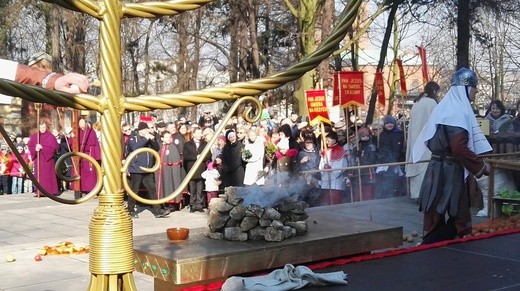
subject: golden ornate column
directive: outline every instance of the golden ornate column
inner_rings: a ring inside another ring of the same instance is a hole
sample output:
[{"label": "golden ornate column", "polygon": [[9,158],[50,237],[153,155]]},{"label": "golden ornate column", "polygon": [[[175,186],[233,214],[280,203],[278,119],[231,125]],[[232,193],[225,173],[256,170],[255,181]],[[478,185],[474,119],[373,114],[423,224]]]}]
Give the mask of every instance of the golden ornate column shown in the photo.
[{"label": "golden ornate column", "polygon": [[[19,97],[32,102],[38,102],[84,110],[94,110],[100,113],[102,129],[102,166],[84,153],[68,153],[58,160],[56,166],[72,155],[76,155],[91,162],[97,171],[98,182],[94,189],[84,197],[74,200],[70,200],[52,196],[35,181],[35,186],[51,199],[61,203],[72,204],[82,203],[99,194],[99,204],[93,214],[89,229],[90,250],[89,259],[89,267],[91,274],[89,290],[136,290],[133,278],[133,270],[132,221],[124,205],[122,188],[138,201],[149,204],[162,204],[181,194],[202,161],[198,160],[179,188],[167,197],[157,200],[145,200],[131,191],[125,174],[130,161],[138,154],[146,151],[152,153],[159,161],[159,154],[150,149],[140,149],[131,153],[125,164],[121,166],[121,153],[120,122],[124,112],[185,107],[222,100],[236,100],[227,114],[217,132],[202,153],[204,157],[210,150],[210,145],[215,142],[227,122],[241,103],[248,102],[258,108],[256,117],[246,116],[248,120],[258,118],[261,111],[260,103],[255,96],[299,78],[306,72],[315,67],[332,53],[343,39],[357,15],[361,0],[351,0],[331,34],[314,52],[287,70],[268,77],[247,82],[234,83],[222,87],[171,94],[124,98],[121,89],[121,44],[120,31],[122,17],[137,17],[152,18],[165,15],[174,15],[187,11],[196,9],[213,1],[209,0],[185,0],[131,3],[115,0],[94,1],[90,0],[45,0],[71,10],[88,14],[100,21],[100,42],[101,92],[99,96],[93,96],[86,94],[70,94],[21,84],[11,81],[0,79],[0,93]],[[22,160],[15,148],[13,142],[8,139],[4,129],[0,124],[0,131],[19,160]],[[26,164],[22,164],[32,181],[36,180]],[[153,168],[144,170],[154,172],[160,166],[157,162]],[[69,179],[59,177],[65,180],[76,180],[80,177]]]}]

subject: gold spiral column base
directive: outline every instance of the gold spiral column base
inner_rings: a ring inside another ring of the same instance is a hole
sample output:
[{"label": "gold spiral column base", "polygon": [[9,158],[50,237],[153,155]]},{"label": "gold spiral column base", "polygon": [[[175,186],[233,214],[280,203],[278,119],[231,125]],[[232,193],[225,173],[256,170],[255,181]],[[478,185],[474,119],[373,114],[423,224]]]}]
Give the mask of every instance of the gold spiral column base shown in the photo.
[{"label": "gold spiral column base", "polygon": [[132,291],[137,290],[132,273],[130,273],[107,275],[102,274],[98,275],[91,274],[90,283],[87,290],[92,291],[113,291],[117,290],[128,291]]},{"label": "gold spiral column base", "polygon": [[134,271],[133,260],[133,223],[124,204],[123,192],[113,193],[108,195],[102,192],[99,197],[99,205],[94,211],[89,227],[90,252],[89,253],[89,268],[92,275],[88,290],[136,290],[132,272]]}]

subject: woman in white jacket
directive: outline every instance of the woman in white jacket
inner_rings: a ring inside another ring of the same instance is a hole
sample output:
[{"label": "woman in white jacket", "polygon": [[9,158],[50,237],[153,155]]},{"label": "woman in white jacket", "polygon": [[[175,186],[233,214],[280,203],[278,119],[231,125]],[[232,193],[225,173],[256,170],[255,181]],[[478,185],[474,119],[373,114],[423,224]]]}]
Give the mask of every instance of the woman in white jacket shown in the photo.
[{"label": "woman in white jacket", "polygon": [[264,178],[259,178],[259,172],[263,171],[264,165],[264,159],[265,151],[264,144],[262,139],[258,138],[255,130],[251,128],[248,132],[248,136],[246,140],[244,150],[242,156],[243,161],[247,163],[246,165],[244,179],[244,185],[254,185],[252,184],[260,185],[264,185]]}]

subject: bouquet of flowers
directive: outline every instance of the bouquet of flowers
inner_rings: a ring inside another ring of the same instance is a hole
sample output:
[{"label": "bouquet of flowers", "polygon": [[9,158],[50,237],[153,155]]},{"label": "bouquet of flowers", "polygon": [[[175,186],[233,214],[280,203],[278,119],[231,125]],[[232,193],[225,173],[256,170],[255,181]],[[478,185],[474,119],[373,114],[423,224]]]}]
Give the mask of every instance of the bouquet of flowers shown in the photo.
[{"label": "bouquet of flowers", "polygon": [[251,152],[250,151],[246,149],[242,149],[241,152],[241,156],[244,161],[245,161],[249,160],[252,156]]},{"label": "bouquet of flowers", "polygon": [[266,156],[268,160],[272,160],[275,154],[278,150],[277,146],[272,142],[267,142],[265,146],[265,156]]}]

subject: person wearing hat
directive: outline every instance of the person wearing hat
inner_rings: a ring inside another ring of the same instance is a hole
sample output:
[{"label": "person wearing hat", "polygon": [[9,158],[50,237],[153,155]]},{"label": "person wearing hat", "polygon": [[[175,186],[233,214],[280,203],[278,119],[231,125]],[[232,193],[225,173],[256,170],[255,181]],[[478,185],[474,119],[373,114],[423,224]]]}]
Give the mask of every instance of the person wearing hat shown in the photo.
[{"label": "person wearing hat", "polygon": [[283,137],[276,145],[278,149],[275,153],[273,163],[276,175],[276,186],[285,186],[289,184],[297,170],[297,162],[298,150],[290,147],[290,143],[289,138]]},{"label": "person wearing hat", "polygon": [[[379,164],[394,163],[404,161],[404,136],[403,131],[398,128],[396,120],[392,115],[386,115],[383,120],[383,131],[379,134],[378,158],[377,163]],[[402,171],[400,166],[381,166],[376,168],[377,189],[376,190],[376,199],[387,198],[391,197],[402,196],[405,188],[404,174]]]},{"label": "person wearing hat", "polygon": [[222,151],[222,163],[221,167],[222,187],[235,186],[243,186],[245,174],[245,163],[242,159],[242,150],[244,146],[237,138],[235,130],[230,129],[225,132],[226,144]]},{"label": "person wearing hat", "polygon": [[[139,154],[133,158],[128,169],[131,190],[135,193],[141,195],[146,195],[149,199],[155,196],[157,192],[154,173],[145,172],[142,168],[152,168],[155,163],[154,157],[151,153],[145,152]],[[156,151],[159,151],[160,147],[155,138],[154,135],[150,134],[150,129],[148,124],[144,122],[139,122],[137,128],[137,135],[131,137],[128,142],[128,146],[129,154],[134,151],[141,148],[149,148]],[[129,196],[127,206],[129,213],[132,218],[137,218],[139,217],[135,209],[136,201],[133,197]],[[156,218],[166,217],[170,211],[162,209],[159,205],[152,205],[152,212]],[[147,193],[140,193],[139,189],[141,184],[146,188]]]},{"label": "person wearing hat", "polygon": [[206,171],[202,172],[201,176],[205,181],[205,189],[207,201],[207,204],[209,207],[211,199],[217,198],[219,189],[219,185],[221,184],[220,174],[214,161],[210,161],[207,165]]},{"label": "person wearing hat", "polygon": [[37,52],[35,53],[29,57],[27,65],[31,67],[35,67],[44,70],[51,70],[52,66],[52,57],[48,54],[44,52]]},{"label": "person wearing hat", "polygon": [[428,165],[422,185],[419,198],[420,205],[419,210],[424,214],[423,225],[423,244],[427,244],[472,234],[470,205],[468,191],[467,178],[471,173],[478,178],[489,173],[489,166],[478,155],[493,150],[477,123],[471,104],[474,100],[477,92],[478,81],[475,72],[466,68],[462,68],[453,74],[450,90],[434,109],[413,147],[413,162],[419,161],[427,148],[432,152],[432,157]]},{"label": "person wearing hat", "polygon": [[[297,166],[298,172],[305,171],[318,170],[320,159],[319,153],[317,147],[317,143],[314,134],[308,134],[310,135],[305,135],[303,143],[302,150],[298,153],[297,162]],[[305,185],[303,190],[304,194],[305,200],[310,206],[319,206],[319,199],[321,196],[319,183],[320,175],[319,173],[306,173],[301,176],[305,182]]]},{"label": "person wearing hat", "polygon": [[[354,201],[360,201],[371,200],[375,198],[375,168],[364,168],[357,171],[351,172],[353,178],[351,180],[354,193]],[[375,138],[372,134],[369,127],[365,126],[358,129],[358,142],[352,151],[353,155],[358,159],[360,165],[374,165],[377,160],[377,150]],[[361,181],[361,185],[359,185],[359,181]],[[358,165],[357,161],[355,165]],[[360,174],[360,179],[358,178]]]},{"label": "person wearing hat", "polygon": [[332,170],[334,171],[325,171],[321,172],[321,187],[323,195],[321,199],[321,205],[331,205],[343,203],[344,197],[344,193],[346,189],[346,178],[343,170],[333,170],[333,169],[344,168],[348,166],[348,165],[343,148],[338,143],[338,137],[336,133],[331,130],[326,136],[326,149],[321,153],[321,157],[319,165],[319,170]]}]

